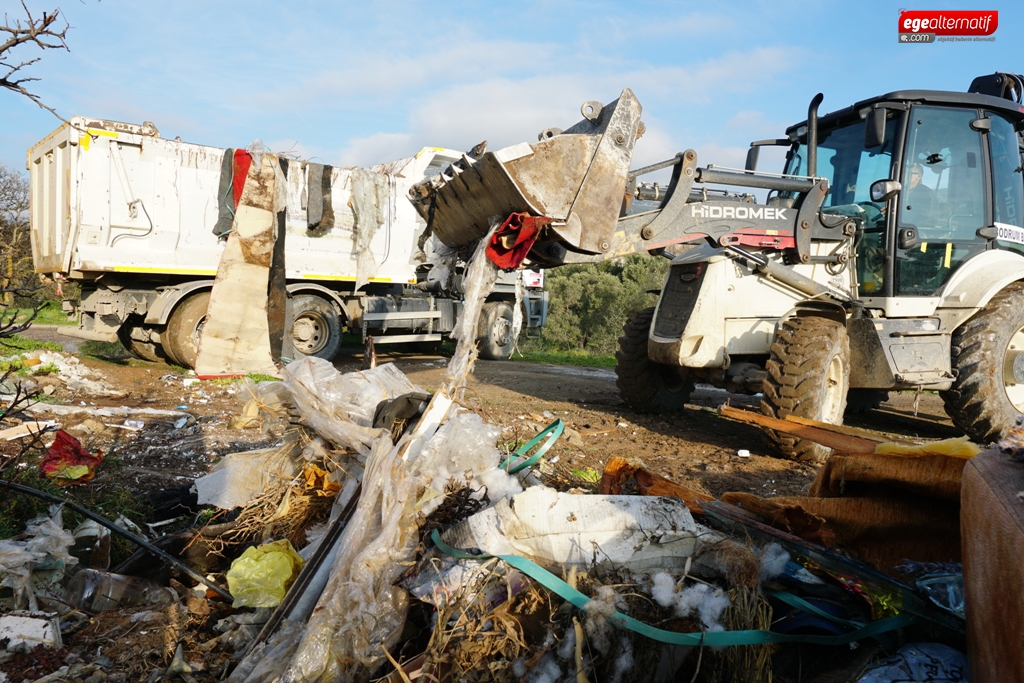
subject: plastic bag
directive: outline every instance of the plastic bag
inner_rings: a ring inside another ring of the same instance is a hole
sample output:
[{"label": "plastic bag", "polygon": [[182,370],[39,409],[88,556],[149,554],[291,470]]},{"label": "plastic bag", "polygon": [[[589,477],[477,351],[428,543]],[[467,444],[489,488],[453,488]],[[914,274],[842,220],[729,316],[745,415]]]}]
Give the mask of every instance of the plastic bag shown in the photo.
[{"label": "plastic bag", "polygon": [[13,590],[15,609],[27,608],[33,611],[39,609],[32,587],[32,573],[39,566],[45,564],[47,569],[61,570],[77,563],[78,559],[69,554],[69,548],[75,544],[74,536],[62,528],[62,506],[56,505],[50,507],[50,516],[35,517],[26,524],[26,531],[32,537],[25,541],[0,540],[0,586],[9,587]]},{"label": "plastic bag", "polygon": [[285,539],[247,549],[242,555],[233,562],[226,575],[230,592],[234,598],[233,607],[276,607],[283,601],[288,589],[298,575],[305,563],[294,549],[289,541]]},{"label": "plastic bag", "polygon": [[859,678],[857,683],[891,683],[895,681],[938,683],[959,683],[967,681],[968,663],[964,654],[950,647],[936,643],[917,643],[904,646],[892,657],[881,661]]},{"label": "plastic bag", "polygon": [[329,361],[313,357],[308,357],[285,366],[283,383],[291,392],[293,402],[304,422],[324,438],[338,446],[352,448],[365,457],[381,434],[381,430],[372,428],[373,413],[380,401],[413,392],[423,392],[392,364],[385,364],[374,369],[343,374],[338,372]]}]

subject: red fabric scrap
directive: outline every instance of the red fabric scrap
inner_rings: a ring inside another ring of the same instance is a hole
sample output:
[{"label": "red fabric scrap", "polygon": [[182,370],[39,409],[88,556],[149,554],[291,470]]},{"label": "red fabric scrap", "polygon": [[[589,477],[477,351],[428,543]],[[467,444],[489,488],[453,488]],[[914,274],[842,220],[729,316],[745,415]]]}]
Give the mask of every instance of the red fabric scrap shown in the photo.
[{"label": "red fabric scrap", "polygon": [[245,149],[235,149],[234,151],[232,184],[234,205],[237,210],[248,172],[252,162],[252,158]]},{"label": "red fabric scrap", "polygon": [[62,430],[57,430],[55,441],[51,444],[40,466],[41,473],[59,486],[65,486],[71,484],[85,484],[92,480],[95,474],[95,468],[103,461],[103,454],[99,450],[94,456],[84,449],[78,439]]},{"label": "red fabric scrap", "polygon": [[512,213],[495,232],[486,248],[486,255],[493,263],[504,270],[513,270],[519,267],[525,259],[537,238],[541,229],[549,225],[552,221],[551,217],[541,216],[534,216],[524,213]]}]

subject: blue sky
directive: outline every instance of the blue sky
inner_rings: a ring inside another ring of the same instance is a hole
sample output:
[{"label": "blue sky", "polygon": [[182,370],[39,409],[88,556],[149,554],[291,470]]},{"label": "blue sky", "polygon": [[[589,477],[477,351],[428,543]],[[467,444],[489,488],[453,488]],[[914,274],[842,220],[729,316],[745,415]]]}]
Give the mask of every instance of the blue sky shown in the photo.
[{"label": "blue sky", "polygon": [[[974,76],[998,71],[1024,72],[1024,55],[1016,43],[1024,27],[1024,3],[998,2],[797,2],[782,0],[721,3],[575,1],[559,2],[327,2],[78,0],[61,7],[71,25],[67,52],[21,47],[14,59],[43,58],[28,73],[42,80],[30,87],[63,116],[85,115],[138,123],[154,121],[163,136],[222,147],[243,146],[259,137],[274,151],[290,151],[334,165],[367,165],[411,155],[425,145],[468,149],[485,138],[492,149],[535,138],[540,129],[576,123],[584,100],[613,101],[624,86],[632,88],[642,104],[647,133],[637,144],[633,166],[661,160],[689,147],[697,148],[701,164],[742,165],[748,141],[780,136],[788,125],[804,118],[810,97],[823,91],[822,112],[839,109],[867,96],[905,88],[965,90]],[[997,9],[1000,13],[996,41],[904,45],[896,42],[899,9]],[[23,170],[26,150],[61,123],[26,99],[3,90],[0,94],[0,162]],[[11,19],[23,11],[16,0],[0,0]],[[53,8],[53,2],[26,1],[34,13]],[[766,153],[761,169],[773,163]]]}]

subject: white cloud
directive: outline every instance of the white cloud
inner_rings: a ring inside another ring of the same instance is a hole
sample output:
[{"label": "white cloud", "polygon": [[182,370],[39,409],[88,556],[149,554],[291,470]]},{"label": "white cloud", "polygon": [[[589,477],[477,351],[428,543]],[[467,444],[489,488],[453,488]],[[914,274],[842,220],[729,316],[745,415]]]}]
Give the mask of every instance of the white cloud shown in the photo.
[{"label": "white cloud", "polygon": [[411,135],[404,133],[377,133],[368,137],[351,139],[337,157],[338,166],[369,166],[410,156],[416,153],[423,145],[414,143]]}]

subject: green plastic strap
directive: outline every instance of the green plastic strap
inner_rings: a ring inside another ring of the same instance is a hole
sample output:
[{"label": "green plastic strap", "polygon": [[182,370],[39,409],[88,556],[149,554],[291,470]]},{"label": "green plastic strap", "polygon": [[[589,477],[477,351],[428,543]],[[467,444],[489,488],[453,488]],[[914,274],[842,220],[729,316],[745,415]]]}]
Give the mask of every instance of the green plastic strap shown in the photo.
[{"label": "green plastic strap", "polygon": [[[796,635],[784,634],[763,630],[752,630],[688,633],[683,633],[661,630],[618,612],[613,612],[608,618],[622,627],[659,642],[676,645],[717,647],[755,645],[769,643],[806,643],[824,645],[843,645],[907,626],[913,621],[913,617],[906,613],[873,622],[863,626],[850,633],[836,636]],[[578,608],[586,610],[591,599],[559,578],[528,559],[512,555],[495,556],[557,594]],[[435,528],[431,537],[436,546],[442,551],[458,559],[484,560],[493,556],[485,554],[471,554],[444,544]],[[807,602],[791,596],[800,602]]]},{"label": "green plastic strap", "polygon": [[[531,456],[508,470],[509,474],[515,474],[528,467],[533,465],[545,454],[564,431],[564,424],[561,419],[557,419],[528,442],[518,449],[514,454],[524,456],[546,436],[550,434],[546,442]],[[508,458],[499,465],[500,470],[508,468],[512,458]]]}]

